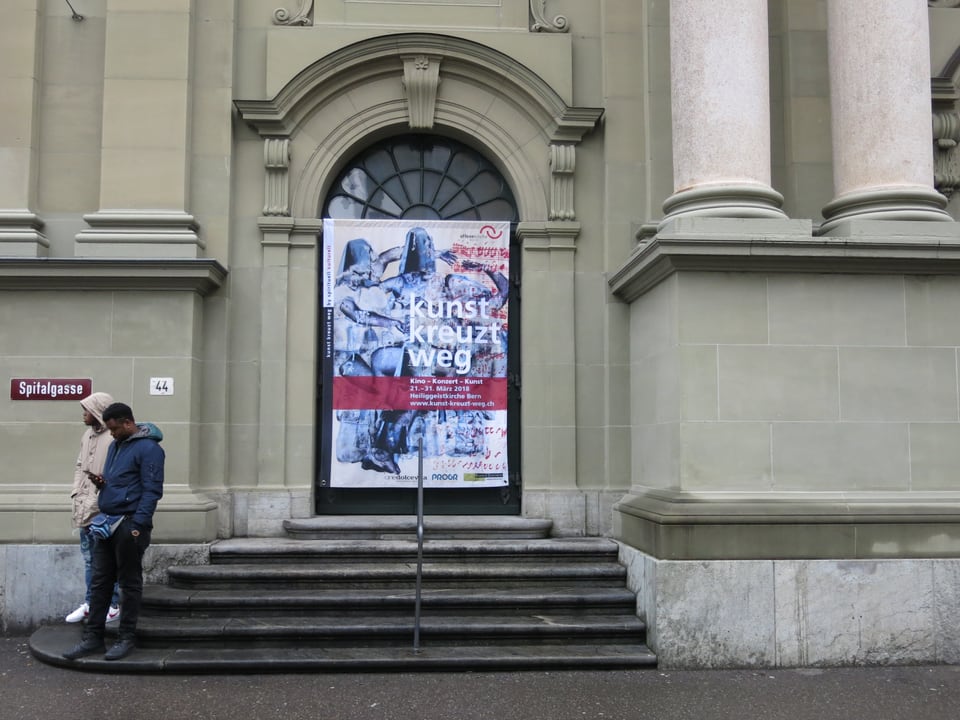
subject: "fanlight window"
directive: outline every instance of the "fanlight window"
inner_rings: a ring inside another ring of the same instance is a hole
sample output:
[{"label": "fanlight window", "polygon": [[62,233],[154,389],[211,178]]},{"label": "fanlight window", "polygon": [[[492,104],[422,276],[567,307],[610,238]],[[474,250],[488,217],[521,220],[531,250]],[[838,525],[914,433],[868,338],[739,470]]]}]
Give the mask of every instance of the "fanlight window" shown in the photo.
[{"label": "fanlight window", "polygon": [[516,204],[507,183],[492,164],[471,148],[452,139],[428,136],[406,136],[387,140],[366,150],[347,165],[330,190],[322,216],[339,219],[482,220],[517,220]]}]

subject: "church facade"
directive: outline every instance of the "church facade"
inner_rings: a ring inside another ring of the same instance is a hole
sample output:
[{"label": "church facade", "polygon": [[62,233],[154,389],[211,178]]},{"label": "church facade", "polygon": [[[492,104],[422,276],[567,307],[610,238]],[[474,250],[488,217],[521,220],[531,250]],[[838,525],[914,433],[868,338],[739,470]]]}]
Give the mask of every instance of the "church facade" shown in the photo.
[{"label": "church facade", "polygon": [[0,606],[3,630],[22,630],[59,617],[81,591],[82,573],[70,522],[70,482],[82,427],[75,389],[106,391],[163,430],[168,467],[150,556],[155,576],[165,563],[199,558],[217,538],[282,535],[284,520],[319,515],[408,513],[409,490],[337,490],[322,461],[329,415],[322,406],[324,219],[509,221],[510,281],[491,289],[510,296],[509,482],[503,488],[432,491],[429,512],[550,518],[558,535],[616,537],[662,667],[713,667],[958,662],[960,651],[960,355],[960,3],[949,0],[316,0],[129,0],[23,0],[5,13],[0,76],[0,363],[11,386],[0,406]]}]

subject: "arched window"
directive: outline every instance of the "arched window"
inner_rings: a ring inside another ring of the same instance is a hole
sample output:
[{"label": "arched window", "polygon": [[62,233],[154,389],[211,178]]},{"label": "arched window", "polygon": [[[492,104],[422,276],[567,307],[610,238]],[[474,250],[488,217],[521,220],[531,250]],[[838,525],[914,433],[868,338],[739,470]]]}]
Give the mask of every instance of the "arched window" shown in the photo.
[{"label": "arched window", "polygon": [[323,217],[361,219],[467,220],[517,220],[517,209],[511,190],[496,168],[473,149],[452,139],[432,136],[402,136],[388,139],[366,150],[348,163],[331,188],[321,213]]}]

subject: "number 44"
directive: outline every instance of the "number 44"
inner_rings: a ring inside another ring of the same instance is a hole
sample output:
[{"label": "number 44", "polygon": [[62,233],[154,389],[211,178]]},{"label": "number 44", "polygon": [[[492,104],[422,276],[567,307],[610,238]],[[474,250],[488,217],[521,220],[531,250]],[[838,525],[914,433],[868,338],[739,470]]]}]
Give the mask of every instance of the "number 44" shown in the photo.
[{"label": "number 44", "polygon": [[171,377],[154,377],[150,379],[150,395],[170,395],[174,394],[174,379]]}]

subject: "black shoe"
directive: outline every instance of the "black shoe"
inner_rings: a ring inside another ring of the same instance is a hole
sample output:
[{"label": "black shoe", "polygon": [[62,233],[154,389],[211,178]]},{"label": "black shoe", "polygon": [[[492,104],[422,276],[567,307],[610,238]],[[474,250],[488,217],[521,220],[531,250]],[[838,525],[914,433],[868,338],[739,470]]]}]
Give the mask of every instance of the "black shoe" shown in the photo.
[{"label": "black shoe", "polygon": [[73,648],[62,655],[65,659],[74,660],[87,656],[104,652],[105,647],[102,639],[96,638],[85,638]]},{"label": "black shoe", "polygon": [[122,659],[131,653],[135,648],[135,642],[133,638],[122,638],[117,640],[115,644],[104,654],[104,659],[110,661]]}]

